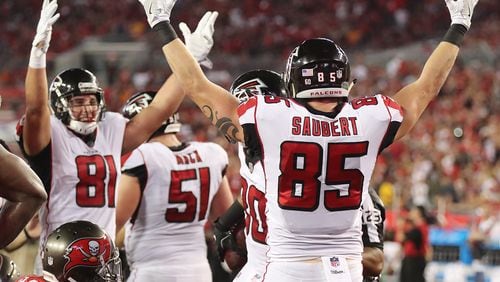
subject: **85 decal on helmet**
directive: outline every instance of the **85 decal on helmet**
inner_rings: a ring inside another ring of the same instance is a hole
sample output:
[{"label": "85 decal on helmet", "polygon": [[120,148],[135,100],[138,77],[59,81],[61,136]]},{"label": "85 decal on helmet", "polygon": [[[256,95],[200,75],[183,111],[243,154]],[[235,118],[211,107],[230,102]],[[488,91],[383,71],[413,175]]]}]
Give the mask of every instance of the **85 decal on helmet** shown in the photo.
[{"label": "85 decal on helmet", "polygon": [[74,221],[62,225],[52,232],[48,237],[43,249],[42,261],[44,270],[54,274],[58,281],[68,281],[72,282],[91,281],[122,281],[121,272],[121,263],[118,250],[109,235],[97,225],[87,221]]}]

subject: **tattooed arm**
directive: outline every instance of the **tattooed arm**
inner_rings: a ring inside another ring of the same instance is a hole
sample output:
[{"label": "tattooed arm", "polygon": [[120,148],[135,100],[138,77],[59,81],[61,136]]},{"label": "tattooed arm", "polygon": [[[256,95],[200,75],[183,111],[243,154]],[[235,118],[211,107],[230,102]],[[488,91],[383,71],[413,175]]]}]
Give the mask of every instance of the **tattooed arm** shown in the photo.
[{"label": "tattooed arm", "polygon": [[[242,128],[239,123],[237,116],[233,116],[232,112],[236,113],[236,110],[233,111],[230,107],[227,107],[223,104],[216,103],[202,104],[197,103],[197,104],[205,115],[216,127],[225,137],[230,143],[235,143],[243,140],[243,132]],[[227,111],[230,116],[219,115],[220,112],[225,112]],[[191,96],[194,101],[195,98]]]},{"label": "tattooed arm", "polygon": [[[188,50],[181,40],[176,39],[163,46],[163,51],[170,66],[175,76],[181,83],[183,89],[188,97],[193,100],[202,111],[225,137],[231,142],[243,141],[243,131],[239,123],[237,112],[238,100],[231,95],[228,91],[208,80],[196,60]],[[191,34],[186,26],[183,32],[187,46],[195,41],[201,44],[200,41],[211,39],[211,34],[213,33],[214,24],[218,14],[217,12],[207,12],[200,21],[197,30],[206,31],[210,36],[205,36],[197,37],[196,31]],[[210,44],[214,42],[207,42],[204,44]]]},{"label": "tattooed arm", "polygon": [[243,132],[238,120],[238,116],[237,112],[238,102],[230,93],[221,87],[213,83],[207,79],[193,55],[193,53],[198,54],[201,60],[206,59],[207,52],[200,52],[201,48],[209,46],[210,48],[203,48],[209,51],[213,44],[214,24],[219,12],[208,12],[203,16],[194,32],[189,29],[186,24],[181,23],[180,28],[184,36],[186,45],[184,45],[177,35],[170,23],[170,14],[175,4],[176,0],[138,0],[143,5],[147,18],[148,22],[152,29],[157,32],[157,35],[164,40],[163,52],[175,76],[180,83],[186,95],[192,99],[202,111],[230,142],[243,141]]},{"label": "tattooed arm", "polygon": [[187,96],[192,99],[211,122],[226,137],[229,142],[233,143],[244,140],[242,127],[239,123],[238,114],[237,115],[238,100],[231,95],[228,91],[210,81],[206,78],[198,64],[194,60],[187,51],[181,41],[178,39],[164,46],[163,50],[172,69],[177,78],[182,82],[182,86]]}]

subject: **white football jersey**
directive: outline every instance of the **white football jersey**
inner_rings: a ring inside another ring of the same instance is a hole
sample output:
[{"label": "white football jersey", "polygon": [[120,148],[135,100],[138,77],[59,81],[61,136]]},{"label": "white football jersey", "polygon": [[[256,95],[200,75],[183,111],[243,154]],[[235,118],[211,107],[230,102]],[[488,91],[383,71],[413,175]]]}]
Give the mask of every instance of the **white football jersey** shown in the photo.
[{"label": "white football jersey", "polygon": [[402,114],[399,105],[390,98],[380,95],[357,99],[337,107],[330,113],[321,113],[294,100],[270,96],[255,96],[239,107],[240,124],[255,124],[262,147],[263,163],[265,178],[265,193],[267,201],[267,219],[268,231],[267,242],[271,248],[267,256],[272,260],[287,259],[301,259],[335,254],[360,258],[362,252],[360,207],[363,200],[368,198],[368,187],[378,154],[391,143],[402,121]]},{"label": "white football jersey", "polygon": [[156,265],[180,265],[202,258],[206,261],[206,247],[204,231],[204,227],[211,208],[212,199],[218,191],[228,164],[228,156],[222,147],[214,143],[191,142],[175,151],[158,142],[150,142],[142,145],[132,153],[124,165],[123,172],[128,174],[132,173],[131,169],[144,166],[147,173],[147,178],[141,186],[142,192],[141,200],[136,211],[126,227],[126,237],[125,246],[128,262],[136,267]]},{"label": "white football jersey", "polygon": [[[50,167],[50,187],[48,200],[40,210],[40,222],[42,226],[41,243],[43,243],[50,232],[64,223],[76,220],[85,220],[93,222],[103,228],[114,240],[115,234],[115,190],[120,171],[120,159],[125,127],[127,120],[118,113],[106,112],[105,117],[98,125],[95,143],[93,147],[88,146],[85,142],[74,134],[59,120],[54,116],[50,117],[51,127],[51,159],[31,159],[30,163],[36,162],[38,166],[43,165]],[[39,176],[43,179],[48,176]]]},{"label": "white football jersey", "polygon": [[247,263],[244,267],[250,266],[253,271],[261,275],[264,275],[267,259],[266,254],[269,248],[265,242],[267,234],[267,225],[265,212],[266,204],[265,193],[264,195],[265,179],[264,170],[260,161],[254,164],[252,170],[250,170],[245,160],[245,156],[242,145],[239,143],[240,172],[242,188],[241,195],[243,206],[245,210],[245,228],[247,255]]},{"label": "white football jersey", "polygon": [[[51,143],[35,157],[28,157],[29,165],[41,179],[48,194],[48,200],[40,209],[39,214],[42,231],[40,237],[40,255],[43,256],[43,247],[48,236],[54,229],[67,222],[78,220],[85,220],[95,223],[104,229],[114,239],[116,230],[115,219],[116,215],[115,208],[116,197],[115,190],[120,171],[120,160],[122,146],[127,119],[118,113],[106,112],[103,120],[98,123],[96,138],[93,146],[88,145],[71,131],[58,119],[54,116],[50,116],[51,134]],[[24,122],[24,116],[20,121],[17,129],[18,141],[22,143],[22,129]],[[35,273],[42,274],[42,268],[40,256],[35,260]]]}]

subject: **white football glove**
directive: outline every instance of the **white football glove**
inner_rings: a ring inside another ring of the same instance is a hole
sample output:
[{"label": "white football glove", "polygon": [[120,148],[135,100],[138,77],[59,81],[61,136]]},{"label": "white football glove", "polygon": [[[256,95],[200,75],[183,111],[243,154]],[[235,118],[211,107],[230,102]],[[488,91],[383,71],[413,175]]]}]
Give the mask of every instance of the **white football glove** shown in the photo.
[{"label": "white football glove", "polygon": [[164,21],[170,21],[170,15],[176,0],[137,0],[142,4],[147,16],[147,19],[150,26],[152,28],[157,24]]},{"label": "white football glove", "polygon": [[451,19],[451,24],[460,24],[464,26],[469,29],[471,24],[471,20],[474,8],[479,0],[445,0],[447,6],[450,13]]},{"label": "white football glove", "polygon": [[214,43],[213,39],[214,27],[215,21],[218,15],[217,11],[212,12],[208,11],[204,15],[199,22],[196,28],[192,34],[190,30],[186,23],[182,22],[178,25],[183,35],[185,41],[186,47],[199,64],[207,68],[211,69],[213,65],[211,61],[207,57]]},{"label": "white football glove", "polygon": [[32,43],[33,48],[35,49],[34,52],[35,56],[40,57],[47,52],[50,43],[52,31],[52,25],[59,19],[60,15],[59,13],[55,14],[58,7],[57,0],[44,0],[42,6],[41,14],[39,22],[38,22],[36,34]]}]

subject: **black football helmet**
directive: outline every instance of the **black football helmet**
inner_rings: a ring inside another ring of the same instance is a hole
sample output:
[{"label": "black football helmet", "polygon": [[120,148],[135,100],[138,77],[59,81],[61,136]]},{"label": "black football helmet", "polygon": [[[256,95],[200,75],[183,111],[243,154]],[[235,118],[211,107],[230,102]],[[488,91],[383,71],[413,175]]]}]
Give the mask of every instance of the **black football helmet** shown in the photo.
[{"label": "black football helmet", "polygon": [[[126,102],[121,111],[122,115],[130,120],[134,117],[145,108],[149,106],[153,100],[157,93],[156,91],[142,91],[144,92],[139,92],[131,96]],[[160,128],[156,130],[153,136],[158,134],[167,133],[178,133],[181,128],[181,124],[179,120],[179,115],[177,111],[165,121],[162,124]]]},{"label": "black football helmet", "polygon": [[[55,116],[71,129],[79,134],[86,135],[94,132],[98,122],[102,120],[105,110],[104,90],[100,86],[94,74],[87,70],[79,68],[71,68],[63,71],[56,76],[51,83],[49,92],[50,98],[50,106]],[[82,95],[88,95],[92,94],[96,96],[98,103],[98,107],[97,122],[81,122],[75,119],[72,115],[69,106],[69,101],[72,97]]]},{"label": "black football helmet", "polygon": [[97,225],[87,221],[73,221],[60,226],[49,235],[43,247],[42,258],[43,269],[55,275],[58,281],[122,281],[121,272],[121,261],[119,257],[119,252],[109,235],[101,228]]},{"label": "black football helmet", "polygon": [[3,282],[10,282],[17,281],[17,278],[19,278],[20,274],[14,261],[11,260],[10,257],[4,254],[0,254],[0,281]]},{"label": "black football helmet", "polygon": [[344,51],[336,44],[332,40],[324,38],[317,38],[307,40],[293,50],[288,59],[284,79],[285,84],[292,98],[310,98],[341,97],[347,99],[349,93],[350,66],[349,61]]},{"label": "black football helmet", "polygon": [[282,79],[281,75],[276,72],[268,70],[261,70],[259,69],[246,72],[235,79],[230,88],[231,94],[238,99],[240,103],[247,101],[251,97],[255,95],[269,95],[287,97],[286,88]]}]

